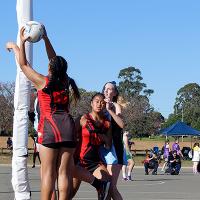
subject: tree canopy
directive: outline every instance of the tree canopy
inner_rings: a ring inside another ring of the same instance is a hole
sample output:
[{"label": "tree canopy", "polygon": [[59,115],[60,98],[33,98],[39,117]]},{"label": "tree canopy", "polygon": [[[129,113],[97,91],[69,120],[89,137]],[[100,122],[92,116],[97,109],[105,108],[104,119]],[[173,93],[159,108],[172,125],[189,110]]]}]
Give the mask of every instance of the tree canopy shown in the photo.
[{"label": "tree canopy", "polygon": [[[118,77],[119,79],[119,84],[117,87],[120,93],[119,102],[123,109],[123,116],[126,124],[125,129],[129,130],[134,136],[149,135],[155,134],[157,133],[161,123],[163,120],[161,113],[154,111],[153,107],[150,103],[150,96],[154,93],[153,89],[148,89],[147,86],[143,81],[141,71],[137,68],[131,66],[120,70]],[[13,113],[14,83],[1,83],[0,88],[0,113],[0,122],[1,128],[7,130],[12,131]],[[90,102],[92,97],[96,91],[87,91],[81,87],[80,89],[81,99],[75,106],[72,101],[70,111],[73,117],[76,118],[90,111]],[[31,108],[33,111],[33,102],[36,95],[31,95]]]},{"label": "tree canopy", "polygon": [[164,119],[160,113],[156,112],[155,112],[153,107],[150,103],[149,97],[154,93],[153,89],[148,89],[146,84],[143,81],[142,75],[140,70],[134,67],[130,67],[132,66],[120,70],[118,77],[120,81],[119,84],[118,88],[120,92],[120,93],[127,102],[126,107],[124,107],[123,112],[124,119],[126,123],[126,129],[128,129],[134,136],[149,135],[155,134],[157,133],[161,123]]},{"label": "tree canopy", "polygon": [[168,119],[165,125],[165,126],[170,125],[174,122],[178,120],[182,120],[183,121],[189,125],[191,125],[193,128],[200,129],[200,86],[196,83],[191,83],[187,84],[178,90],[174,105],[174,113],[171,114]]}]

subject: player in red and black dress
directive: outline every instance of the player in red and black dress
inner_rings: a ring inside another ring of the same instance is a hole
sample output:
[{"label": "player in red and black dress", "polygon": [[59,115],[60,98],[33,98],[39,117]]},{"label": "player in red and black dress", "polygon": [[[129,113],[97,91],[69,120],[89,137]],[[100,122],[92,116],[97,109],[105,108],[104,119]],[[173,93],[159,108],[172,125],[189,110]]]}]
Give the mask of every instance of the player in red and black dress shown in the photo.
[{"label": "player in red and black dress", "polygon": [[22,27],[20,34],[20,49],[14,42],[8,42],[6,46],[8,50],[13,50],[19,61],[20,68],[26,76],[34,85],[38,92],[38,98],[40,109],[40,119],[38,127],[38,141],[40,145],[41,171],[42,175],[41,180],[41,200],[50,200],[55,187],[55,182],[57,178],[58,183],[59,199],[70,199],[70,191],[72,184],[72,176],[71,172],[73,167],[73,156],[76,144],[75,137],[75,125],[73,120],[69,113],[69,87],[71,87],[73,96],[76,102],[80,96],[76,85],[73,79],[69,78],[67,74],[67,62],[63,57],[57,56],[49,40],[45,31],[43,38],[49,60],[48,72],[48,76],[42,75],[35,71],[26,60],[25,43],[28,38],[24,38],[24,27]]},{"label": "player in red and black dress", "polygon": [[[107,170],[102,161],[100,153],[100,148],[102,144],[106,148],[110,148],[112,140],[111,135],[111,129],[110,122],[105,116],[103,111],[105,107],[104,95],[100,93],[96,93],[92,98],[91,103],[92,111],[87,114],[82,116],[79,122],[79,126],[77,129],[79,133],[79,140],[77,148],[75,154],[75,164],[86,169],[91,173],[98,179],[108,181],[110,177]],[[76,184],[75,189],[80,186],[81,180],[73,179]],[[110,182],[106,182],[106,192],[108,193]],[[104,197],[103,199],[106,199],[107,193]]]},{"label": "player in red and black dress", "polygon": [[[38,127],[38,139],[39,143],[47,147],[57,148],[61,145],[63,146],[70,147],[74,148],[76,146],[75,139],[75,129],[74,122],[68,111],[69,105],[69,95],[68,86],[69,77],[64,81],[66,81],[63,85],[63,87],[57,84],[53,86],[49,77],[46,77],[46,84],[44,88],[38,91],[38,98],[40,109],[40,119]],[[67,61],[64,61],[62,57],[55,57],[55,61],[56,65],[65,65]],[[54,62],[54,59],[51,60]]]}]

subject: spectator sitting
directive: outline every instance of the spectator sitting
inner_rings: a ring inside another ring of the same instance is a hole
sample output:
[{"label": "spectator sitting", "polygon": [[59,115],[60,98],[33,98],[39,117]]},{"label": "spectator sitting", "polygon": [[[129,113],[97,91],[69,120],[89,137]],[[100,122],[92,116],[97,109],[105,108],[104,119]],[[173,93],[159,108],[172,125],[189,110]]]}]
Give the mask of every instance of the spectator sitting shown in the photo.
[{"label": "spectator sitting", "polygon": [[157,171],[159,163],[157,157],[158,156],[154,153],[148,154],[150,153],[148,153],[145,160],[144,161],[145,175],[148,175],[149,173],[149,169],[150,169],[152,170],[153,168],[152,175],[157,175]]},{"label": "spectator sitting", "polygon": [[169,160],[169,171],[171,175],[178,175],[180,171],[181,167],[181,160],[179,155],[178,155],[176,150],[175,149],[172,153],[171,155],[170,153]]},{"label": "spectator sitting", "polygon": [[197,168],[198,164],[200,160],[200,150],[199,143],[196,142],[194,145],[192,150],[190,151],[192,151],[192,155],[193,169],[193,173],[196,174],[198,173]]},{"label": "spectator sitting", "polygon": [[7,143],[7,149],[12,150],[13,146],[12,139],[9,137],[8,136]]}]

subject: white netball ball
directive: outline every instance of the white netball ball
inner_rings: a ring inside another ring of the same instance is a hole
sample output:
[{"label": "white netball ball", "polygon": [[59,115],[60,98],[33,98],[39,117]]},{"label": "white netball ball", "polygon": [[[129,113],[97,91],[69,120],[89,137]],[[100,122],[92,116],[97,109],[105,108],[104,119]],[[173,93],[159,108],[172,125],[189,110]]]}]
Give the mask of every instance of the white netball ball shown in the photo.
[{"label": "white netball ball", "polygon": [[36,21],[28,21],[25,25],[24,35],[25,37],[29,37],[28,41],[34,43],[40,41],[43,36],[44,32],[44,29],[42,24]]}]

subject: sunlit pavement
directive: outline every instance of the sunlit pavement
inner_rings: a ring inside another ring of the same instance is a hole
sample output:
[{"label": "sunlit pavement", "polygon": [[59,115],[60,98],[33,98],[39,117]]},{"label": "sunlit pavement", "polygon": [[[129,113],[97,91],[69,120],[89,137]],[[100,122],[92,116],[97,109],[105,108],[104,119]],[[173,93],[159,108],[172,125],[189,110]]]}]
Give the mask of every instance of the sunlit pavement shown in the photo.
[{"label": "sunlit pavement", "polygon": [[[134,181],[122,181],[120,176],[118,183],[118,188],[122,195],[124,200],[132,200],[157,199],[161,200],[168,199],[184,199],[195,200],[200,199],[200,175],[196,175],[192,174],[192,168],[183,168],[179,176],[164,175],[158,172],[158,175],[144,175],[144,169],[140,167],[135,169],[134,168],[133,177]],[[11,165],[0,165],[0,200],[13,200],[14,198],[13,192],[11,184]],[[32,194],[32,200],[39,200],[40,190],[39,167],[33,168],[29,167],[29,175]],[[88,184],[84,183],[83,182],[75,198],[73,199],[80,200],[93,200],[97,199],[97,195],[94,188]]]}]

